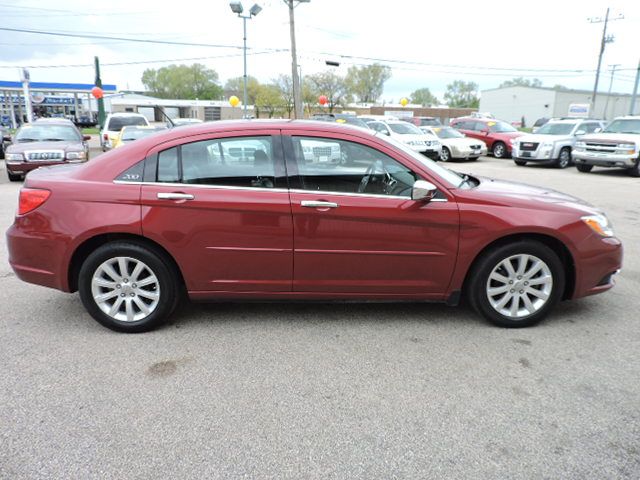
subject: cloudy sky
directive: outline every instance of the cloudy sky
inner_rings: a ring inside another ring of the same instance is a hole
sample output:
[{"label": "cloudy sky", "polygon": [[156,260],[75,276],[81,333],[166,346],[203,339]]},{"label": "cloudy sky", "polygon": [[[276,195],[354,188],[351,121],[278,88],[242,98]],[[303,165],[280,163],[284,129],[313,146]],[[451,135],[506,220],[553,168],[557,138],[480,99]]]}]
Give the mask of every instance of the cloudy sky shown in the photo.
[{"label": "cloudy sky", "polygon": [[[395,101],[421,87],[429,87],[440,99],[450,81],[457,79],[477,82],[481,89],[497,87],[502,81],[518,76],[538,78],[547,86],[561,84],[573,88],[592,89],[602,25],[590,23],[587,18],[603,17],[608,5],[614,18],[623,13],[624,19],[609,23],[609,31],[616,39],[606,47],[600,89],[605,91],[609,85],[609,65],[619,64],[613,86],[614,91],[630,93],[640,54],[640,1],[636,0],[530,0],[444,1],[408,0],[383,1],[359,0],[312,0],[295,8],[299,59],[303,76],[326,69],[325,60],[341,62],[334,72],[342,74],[352,65],[366,65],[377,61],[392,67],[392,78],[386,83],[383,100]],[[222,84],[227,78],[242,75],[242,21],[233,15],[226,0],[138,1],[112,0],[100,3],[75,0],[0,0],[0,28],[173,42],[193,43],[202,45],[175,45],[22,33],[0,30],[0,80],[19,80],[19,66],[30,66],[32,81],[93,83],[92,61],[95,54],[101,58],[103,83],[114,83],[121,89],[142,89],[141,76],[145,68],[156,68],[173,63],[202,63],[218,71]],[[282,0],[260,0],[263,11],[248,23],[249,73],[266,82],[281,73],[291,73],[288,11]],[[246,11],[254,3],[243,0]]]}]

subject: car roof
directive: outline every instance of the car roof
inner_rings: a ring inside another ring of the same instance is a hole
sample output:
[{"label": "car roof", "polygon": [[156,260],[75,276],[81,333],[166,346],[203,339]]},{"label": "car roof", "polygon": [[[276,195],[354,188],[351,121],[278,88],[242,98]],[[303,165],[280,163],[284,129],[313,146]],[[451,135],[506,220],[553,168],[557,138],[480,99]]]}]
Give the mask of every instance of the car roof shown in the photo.
[{"label": "car roof", "polygon": [[33,123],[44,124],[51,124],[70,125],[74,125],[72,121],[68,119],[64,118],[38,118],[40,119],[36,119]]}]

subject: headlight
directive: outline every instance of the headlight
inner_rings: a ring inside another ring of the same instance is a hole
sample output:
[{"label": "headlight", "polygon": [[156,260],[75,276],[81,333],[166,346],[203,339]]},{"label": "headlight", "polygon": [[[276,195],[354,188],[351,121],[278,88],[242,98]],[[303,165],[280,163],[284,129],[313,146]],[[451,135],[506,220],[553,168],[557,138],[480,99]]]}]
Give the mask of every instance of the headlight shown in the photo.
[{"label": "headlight", "polygon": [[10,161],[22,161],[25,159],[24,158],[23,154],[19,153],[6,153],[5,156],[5,160]]},{"label": "headlight", "polygon": [[85,159],[86,155],[84,151],[79,151],[81,152],[67,152],[66,157],[68,160],[72,160]]},{"label": "headlight", "polygon": [[517,143],[517,140],[513,138],[511,138],[510,141],[511,144],[514,145]]},{"label": "headlight", "polygon": [[549,149],[553,148],[554,144],[553,143],[546,142],[542,144],[542,148],[545,149]]},{"label": "headlight", "polygon": [[600,235],[606,237],[610,237],[614,235],[612,227],[608,219],[605,215],[592,215],[588,216],[581,217],[581,220],[587,224],[591,229]]},{"label": "headlight", "polygon": [[628,149],[635,149],[636,147],[636,145],[634,144],[620,144],[619,143],[618,148],[627,150]]}]

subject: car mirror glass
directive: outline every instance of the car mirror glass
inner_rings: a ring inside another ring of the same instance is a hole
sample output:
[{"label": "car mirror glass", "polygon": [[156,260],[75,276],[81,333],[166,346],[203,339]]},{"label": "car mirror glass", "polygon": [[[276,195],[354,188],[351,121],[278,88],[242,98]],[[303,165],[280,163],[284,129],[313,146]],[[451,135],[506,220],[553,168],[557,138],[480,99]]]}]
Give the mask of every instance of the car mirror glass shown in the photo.
[{"label": "car mirror glass", "polygon": [[577,131],[576,131],[575,135],[578,136],[583,135],[587,132],[584,130],[579,130]]},{"label": "car mirror glass", "polygon": [[599,127],[595,129],[594,132],[595,133],[600,133],[602,130],[603,129]]},{"label": "car mirror glass", "polygon": [[437,187],[431,183],[427,181],[423,180],[417,180],[414,184],[412,188],[411,195],[412,200],[417,201],[423,201],[428,202],[435,197],[437,191]]}]

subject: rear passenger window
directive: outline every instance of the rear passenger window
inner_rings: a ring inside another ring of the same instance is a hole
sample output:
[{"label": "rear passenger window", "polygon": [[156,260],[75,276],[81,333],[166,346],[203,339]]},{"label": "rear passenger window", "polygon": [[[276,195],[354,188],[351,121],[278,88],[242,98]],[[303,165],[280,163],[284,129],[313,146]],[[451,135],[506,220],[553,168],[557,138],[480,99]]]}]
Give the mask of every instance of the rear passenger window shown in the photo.
[{"label": "rear passenger window", "polygon": [[272,140],[270,136],[238,137],[203,141],[190,143],[161,152],[158,158],[158,182],[177,182],[217,186],[267,188],[274,188],[276,181]]}]

